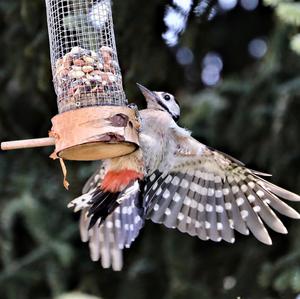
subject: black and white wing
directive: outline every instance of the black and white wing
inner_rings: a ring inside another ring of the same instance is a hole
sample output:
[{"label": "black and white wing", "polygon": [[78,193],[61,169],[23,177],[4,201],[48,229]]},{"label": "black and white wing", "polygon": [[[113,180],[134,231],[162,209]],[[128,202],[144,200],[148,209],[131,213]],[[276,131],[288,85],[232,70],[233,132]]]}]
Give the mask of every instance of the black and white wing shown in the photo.
[{"label": "black and white wing", "polygon": [[182,137],[178,137],[178,146],[172,162],[171,170],[167,172],[157,171],[148,176],[145,189],[146,217],[157,223],[161,223],[170,228],[177,228],[181,231],[205,240],[235,242],[234,229],[247,236],[250,230],[258,240],[266,244],[271,244],[272,242],[265,225],[277,232],[286,234],[287,230],[273,210],[291,218],[300,219],[300,214],[281,200],[280,198],[292,201],[300,201],[300,196],[279,187],[261,178],[264,174],[248,169],[240,162],[224,154],[208,148],[191,137]]},{"label": "black and white wing", "polygon": [[118,199],[122,203],[101,223],[101,219],[95,219],[94,215],[89,212],[93,204],[93,199],[101,182],[105,172],[103,166],[87,181],[83,190],[83,194],[69,203],[68,207],[74,209],[74,212],[81,211],[79,228],[82,242],[89,242],[91,260],[96,261],[101,260],[101,264],[103,268],[111,268],[116,271],[121,271],[123,264],[123,249],[129,247],[138,235],[140,230],[144,224],[144,210],[142,206],[140,195],[140,187],[137,181],[131,186],[118,195]]}]

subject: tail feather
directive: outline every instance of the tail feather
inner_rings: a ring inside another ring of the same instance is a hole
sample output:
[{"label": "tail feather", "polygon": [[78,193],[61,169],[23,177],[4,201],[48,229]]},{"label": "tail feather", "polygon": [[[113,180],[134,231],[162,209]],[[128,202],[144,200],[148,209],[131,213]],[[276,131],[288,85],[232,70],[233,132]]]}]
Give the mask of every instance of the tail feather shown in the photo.
[{"label": "tail feather", "polygon": [[100,190],[95,195],[91,200],[91,205],[89,209],[88,216],[90,216],[91,220],[89,225],[89,229],[93,227],[98,220],[99,218],[100,220],[100,225],[104,222],[106,218],[110,215],[119,204],[118,204],[117,200],[120,193],[112,193],[104,192]]},{"label": "tail feather", "polygon": [[83,189],[83,194],[69,203],[68,207],[74,209],[74,212],[81,211],[80,224],[80,234],[83,242],[89,242],[91,258],[93,261],[100,260],[104,268],[112,267],[116,271],[121,270],[123,265],[123,256],[122,251],[125,247],[129,247],[137,236],[144,223],[144,210],[140,196],[140,183],[144,176],[144,166],[141,149],[131,154],[123,157],[106,160],[102,163],[100,167],[87,182]]},{"label": "tail feather", "polygon": [[72,200],[67,206],[69,208],[73,208],[75,213],[76,212],[77,212],[90,207],[92,198],[93,198],[96,191],[96,188],[95,188]]},{"label": "tail feather", "polygon": [[88,242],[89,240],[88,228],[89,226],[90,221],[90,217],[86,216],[88,215],[88,209],[86,208],[81,211],[79,226],[80,234],[82,242]]},{"label": "tail feather", "polygon": [[119,195],[116,201],[120,205],[109,215],[100,224],[101,218],[94,219],[95,223],[91,228],[92,215],[89,216],[89,209],[85,208],[81,211],[80,224],[80,234],[83,242],[89,242],[90,254],[93,261],[101,260],[101,264],[103,268],[107,268],[111,267],[115,271],[120,271],[123,266],[123,248],[129,248],[134,240],[135,240],[144,224],[144,210],[140,194],[139,182],[135,182],[132,186],[128,187],[124,192]]}]

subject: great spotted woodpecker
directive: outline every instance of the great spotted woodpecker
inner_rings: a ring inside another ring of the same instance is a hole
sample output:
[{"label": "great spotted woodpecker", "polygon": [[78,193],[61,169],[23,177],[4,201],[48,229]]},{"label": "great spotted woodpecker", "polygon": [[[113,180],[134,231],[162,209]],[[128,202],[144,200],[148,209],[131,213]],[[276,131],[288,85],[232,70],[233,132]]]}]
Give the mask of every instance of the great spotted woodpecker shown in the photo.
[{"label": "great spotted woodpecker", "polygon": [[91,257],[94,261],[101,259],[102,266],[106,268],[111,267],[115,270],[121,270],[123,263],[122,250],[133,242],[144,224],[145,219],[150,219],[156,223],[161,223],[170,228],[174,228],[205,240],[235,242],[234,229],[247,236],[250,230],[258,240],[271,246],[272,242],[265,225],[279,233],[286,234],[287,230],[273,210],[292,218],[299,219],[300,214],[281,200],[300,201],[300,196],[279,187],[263,179],[266,174],[248,169],[239,161],[225,154],[210,148],[191,137],[190,132],[176,124],[180,114],[180,107],[174,96],[165,92],[153,92],[138,84],[147,102],[147,109],[139,111],[141,122],[140,149],[130,155],[103,161],[101,167],[88,181],[83,190],[83,195],[73,200],[69,205],[76,211],[81,211],[80,230],[82,241],[89,242]]}]

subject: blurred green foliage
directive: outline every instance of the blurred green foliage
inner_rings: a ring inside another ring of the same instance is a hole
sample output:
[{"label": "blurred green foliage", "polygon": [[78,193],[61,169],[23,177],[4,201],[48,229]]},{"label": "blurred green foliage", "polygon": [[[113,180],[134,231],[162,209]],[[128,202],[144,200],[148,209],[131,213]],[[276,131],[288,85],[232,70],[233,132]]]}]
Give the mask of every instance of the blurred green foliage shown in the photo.
[{"label": "blurred green foliage", "polygon": [[[283,219],[291,232],[286,236],[271,233],[275,244],[271,247],[260,244],[252,237],[238,236],[235,244],[205,242],[154,224],[148,223],[133,247],[125,252],[125,270],[119,273],[101,269],[100,264],[90,262],[87,245],[80,242],[77,227],[78,216],[66,209],[67,202],[79,194],[82,185],[96,166],[92,163],[67,163],[72,191],[66,192],[63,187],[60,166],[49,159],[50,149],[0,153],[0,273],[1,299],[52,299],[75,290],[106,299],[148,299],[152,298],[175,299],[230,299],[239,297],[250,299],[294,299],[300,291],[300,223]],[[135,82],[140,82],[152,89],[176,92],[184,111],[181,124],[187,126],[199,140],[230,154],[245,162],[252,168],[272,173],[274,182],[300,194],[300,59],[289,47],[289,40],[295,33],[295,26],[286,25],[273,9],[260,6],[255,11],[247,12],[239,8],[216,17],[211,23],[192,16],[179,46],[189,47],[194,52],[194,61],[191,65],[183,67],[176,62],[175,49],[168,49],[160,36],[164,30],[163,15],[167,1],[152,0],[143,2],[136,0],[115,0],[113,9],[119,56],[123,72],[127,96],[142,105],[142,96],[138,94]],[[45,9],[43,0],[11,0],[0,2],[0,39],[1,43],[0,94],[0,139],[19,139],[46,136],[50,126],[50,119],[57,113],[56,100],[51,80]],[[223,81],[213,88],[205,88],[200,81],[201,61],[207,51],[217,51],[224,57]],[[267,38],[268,51],[264,59],[256,61],[247,54],[247,43],[259,35]]]}]

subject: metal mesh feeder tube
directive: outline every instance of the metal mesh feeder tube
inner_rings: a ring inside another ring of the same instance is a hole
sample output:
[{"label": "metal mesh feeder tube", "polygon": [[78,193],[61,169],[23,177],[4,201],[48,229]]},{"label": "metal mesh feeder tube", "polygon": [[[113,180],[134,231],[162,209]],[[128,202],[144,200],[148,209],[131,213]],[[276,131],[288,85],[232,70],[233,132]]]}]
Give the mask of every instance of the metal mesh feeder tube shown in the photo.
[{"label": "metal mesh feeder tube", "polygon": [[126,97],[123,89],[121,73],[118,61],[114,33],[111,6],[110,0],[46,0],[48,27],[53,80],[56,93],[59,113],[84,107],[91,106],[114,105],[121,106],[127,104]]},{"label": "metal mesh feeder tube", "polygon": [[122,78],[117,56],[110,0],[46,0],[47,14],[51,61],[54,87],[57,97],[57,102],[59,114],[52,119],[53,125],[50,136],[56,138],[56,153],[58,157],[73,160],[95,160],[128,154],[136,149],[138,145],[138,123],[133,110],[127,108],[127,102],[122,83]]}]

